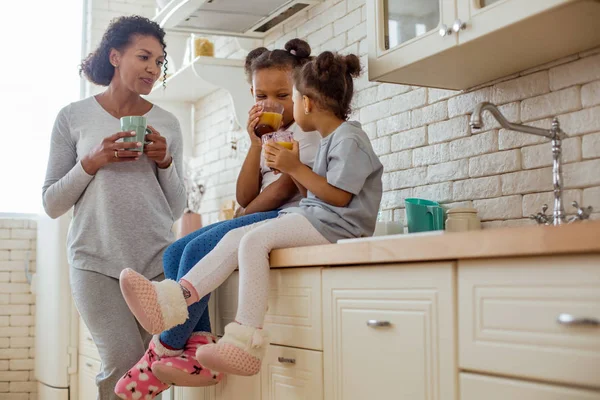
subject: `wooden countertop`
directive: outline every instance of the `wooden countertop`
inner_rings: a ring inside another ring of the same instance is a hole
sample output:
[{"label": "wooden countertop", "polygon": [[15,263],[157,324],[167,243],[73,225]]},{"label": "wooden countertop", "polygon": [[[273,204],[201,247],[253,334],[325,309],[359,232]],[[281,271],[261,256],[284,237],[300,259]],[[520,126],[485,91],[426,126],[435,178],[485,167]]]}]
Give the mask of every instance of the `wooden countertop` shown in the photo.
[{"label": "wooden countertop", "polygon": [[456,233],[444,233],[440,235],[420,236],[403,235],[404,237],[347,243],[276,250],[271,253],[271,267],[326,266],[430,261],[525,256],[538,256],[593,253],[600,253],[600,221],[586,221],[557,227],[551,226],[533,226],[513,228],[502,228]]}]

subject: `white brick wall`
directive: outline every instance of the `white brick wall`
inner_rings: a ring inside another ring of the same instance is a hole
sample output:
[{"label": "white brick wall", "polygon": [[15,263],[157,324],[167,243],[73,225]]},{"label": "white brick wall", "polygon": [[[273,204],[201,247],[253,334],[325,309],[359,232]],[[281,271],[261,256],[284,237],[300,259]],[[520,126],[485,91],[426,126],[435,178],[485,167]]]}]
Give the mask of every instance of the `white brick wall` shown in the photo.
[{"label": "white brick wall", "polygon": [[26,281],[24,271],[26,253],[30,252],[31,261],[30,266],[35,271],[36,225],[34,221],[13,219],[0,219],[0,400],[33,400],[37,399],[36,390],[36,382],[33,375],[35,350],[34,348],[35,298],[30,292],[30,288]]},{"label": "white brick wall", "polygon": [[[469,114],[479,101],[496,102],[509,120],[549,128],[552,116],[558,116],[564,130],[570,138],[564,141],[565,185],[568,189],[566,200],[576,199],[595,206],[600,214],[600,183],[597,172],[600,168],[600,53],[595,50],[570,56],[479,87],[472,91],[465,92],[369,82],[366,74],[356,80],[353,117],[361,121],[385,167],[383,207],[386,216],[404,218],[404,198],[412,196],[424,196],[453,205],[472,204],[479,209],[485,227],[512,226],[532,223],[525,217],[545,203],[552,189],[549,146],[544,138],[501,129],[488,113],[484,115],[484,129],[480,132],[471,132],[467,123]],[[220,204],[234,197],[234,182],[245,154],[241,151],[233,158],[226,139],[231,133],[225,120],[232,114],[225,91],[217,91],[196,103],[195,153],[199,160],[210,195],[205,196],[201,209],[205,224],[216,221]],[[288,22],[265,40],[265,46],[280,47],[290,38],[299,37],[308,40],[316,54],[323,50],[358,51],[366,71],[366,49],[365,0],[329,0]],[[217,42],[218,49],[230,46],[231,39],[224,39]],[[245,133],[237,131],[235,135],[245,138]]]}]

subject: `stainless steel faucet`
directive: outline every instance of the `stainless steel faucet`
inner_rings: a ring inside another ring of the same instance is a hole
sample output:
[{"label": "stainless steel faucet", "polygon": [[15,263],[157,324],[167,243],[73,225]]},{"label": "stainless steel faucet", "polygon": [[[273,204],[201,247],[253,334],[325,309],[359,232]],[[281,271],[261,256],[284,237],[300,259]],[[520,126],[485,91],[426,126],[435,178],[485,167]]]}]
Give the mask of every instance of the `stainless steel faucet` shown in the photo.
[{"label": "stainless steel faucet", "polygon": [[580,207],[575,201],[571,204],[577,209],[577,213],[567,220],[565,214],[562,196],[563,183],[562,178],[562,141],[566,136],[560,128],[559,122],[557,118],[553,118],[552,127],[548,130],[509,122],[494,104],[487,102],[482,102],[477,104],[471,116],[470,125],[472,129],[482,129],[482,120],[481,116],[484,111],[489,111],[500,124],[504,128],[509,130],[527,133],[548,138],[552,141],[554,201],[554,209],[552,215],[546,215],[548,205],[544,204],[540,213],[531,215],[530,218],[541,224],[550,225],[560,225],[566,222],[570,223],[580,220],[588,219],[592,211],[592,207]]}]

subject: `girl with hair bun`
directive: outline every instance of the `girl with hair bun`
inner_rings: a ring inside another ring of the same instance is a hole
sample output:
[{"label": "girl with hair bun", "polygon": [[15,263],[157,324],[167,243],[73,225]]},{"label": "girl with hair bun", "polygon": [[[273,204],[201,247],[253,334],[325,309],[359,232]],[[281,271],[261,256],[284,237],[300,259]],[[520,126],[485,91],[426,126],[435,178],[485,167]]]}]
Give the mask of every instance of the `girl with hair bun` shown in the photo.
[{"label": "girl with hair bun", "polygon": [[[201,260],[232,230],[277,217],[279,210],[298,205],[302,196],[288,174],[277,174],[266,166],[261,155],[262,147],[261,139],[254,133],[262,112],[260,101],[267,100],[281,104],[283,108],[282,128],[293,132],[296,139],[300,142],[302,162],[311,168],[320,142],[319,132],[304,132],[294,121],[292,96],[294,71],[310,60],[311,48],[305,41],[294,39],[285,44],[285,49],[269,50],[263,47],[251,51],[246,58],[245,69],[251,92],[258,103],[250,110],[247,130],[251,144],[237,181],[237,199],[241,206],[233,220],[219,222],[202,228],[178,240],[165,251],[163,261],[165,276],[172,281],[180,279]],[[217,384],[222,377],[221,373],[212,371],[194,358],[197,347],[215,342],[217,338],[212,335],[208,311],[209,294],[205,293],[198,301],[187,303],[180,298],[181,311],[158,323],[143,327],[155,334],[146,353],[118,383],[115,392],[123,398],[134,398],[129,388],[133,386],[149,400],[172,384],[179,386],[207,386]],[[175,284],[175,295],[182,294],[179,285]]]},{"label": "girl with hair bun", "polygon": [[[372,235],[382,194],[382,178],[383,167],[375,153],[366,134],[357,122],[347,122],[353,91],[353,78],[360,74],[360,63],[355,55],[341,56],[326,51],[294,72],[293,117],[303,131],[317,130],[322,138],[312,169],[302,163],[299,143],[295,140],[292,151],[276,144],[265,144],[266,165],[288,175],[302,193],[306,194],[297,207],[291,207],[280,211],[277,219],[260,222],[230,231],[209,254],[178,280],[181,290],[176,297],[179,302],[192,303],[219,287],[239,265],[239,300],[235,321],[226,326],[224,336],[216,343],[198,347],[195,358],[205,367],[218,371],[239,375],[254,375],[258,373],[269,341],[268,334],[263,328],[269,292],[269,253],[274,249],[329,244],[343,238],[353,238]],[[125,296],[130,307],[142,325],[146,326],[156,320],[165,320],[164,308],[167,296],[165,283],[154,284],[135,272],[126,270],[122,275]]]}]

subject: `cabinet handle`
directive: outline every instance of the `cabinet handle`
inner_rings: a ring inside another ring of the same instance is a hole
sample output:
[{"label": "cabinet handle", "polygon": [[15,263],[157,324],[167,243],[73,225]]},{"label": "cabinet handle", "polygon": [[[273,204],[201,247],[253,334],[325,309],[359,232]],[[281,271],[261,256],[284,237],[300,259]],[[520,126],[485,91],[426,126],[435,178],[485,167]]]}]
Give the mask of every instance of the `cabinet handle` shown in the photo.
[{"label": "cabinet handle", "polygon": [[578,318],[570,314],[565,313],[561,313],[557,318],[557,322],[562,325],[573,326],[596,326],[600,325],[600,321],[596,319],[592,318]]},{"label": "cabinet handle", "polygon": [[88,362],[85,363],[86,367],[91,368],[94,366],[90,363]]},{"label": "cabinet handle", "polygon": [[296,359],[292,358],[278,357],[278,361],[281,363],[294,364],[296,363]]},{"label": "cabinet handle", "polygon": [[93,342],[93,341],[92,337],[88,336],[87,335],[86,339],[91,342]]},{"label": "cabinet handle", "polygon": [[390,327],[391,325],[392,324],[388,321],[370,320],[367,321],[367,326],[372,327]]},{"label": "cabinet handle", "polygon": [[444,37],[447,36],[451,35],[453,32],[452,28],[451,28],[444,24],[443,23],[440,27],[439,32],[440,36]]},{"label": "cabinet handle", "polygon": [[465,30],[467,25],[465,24],[467,23],[463,22],[459,19],[458,19],[456,20],[455,20],[452,26],[452,31],[456,33],[459,33],[460,30]]}]

